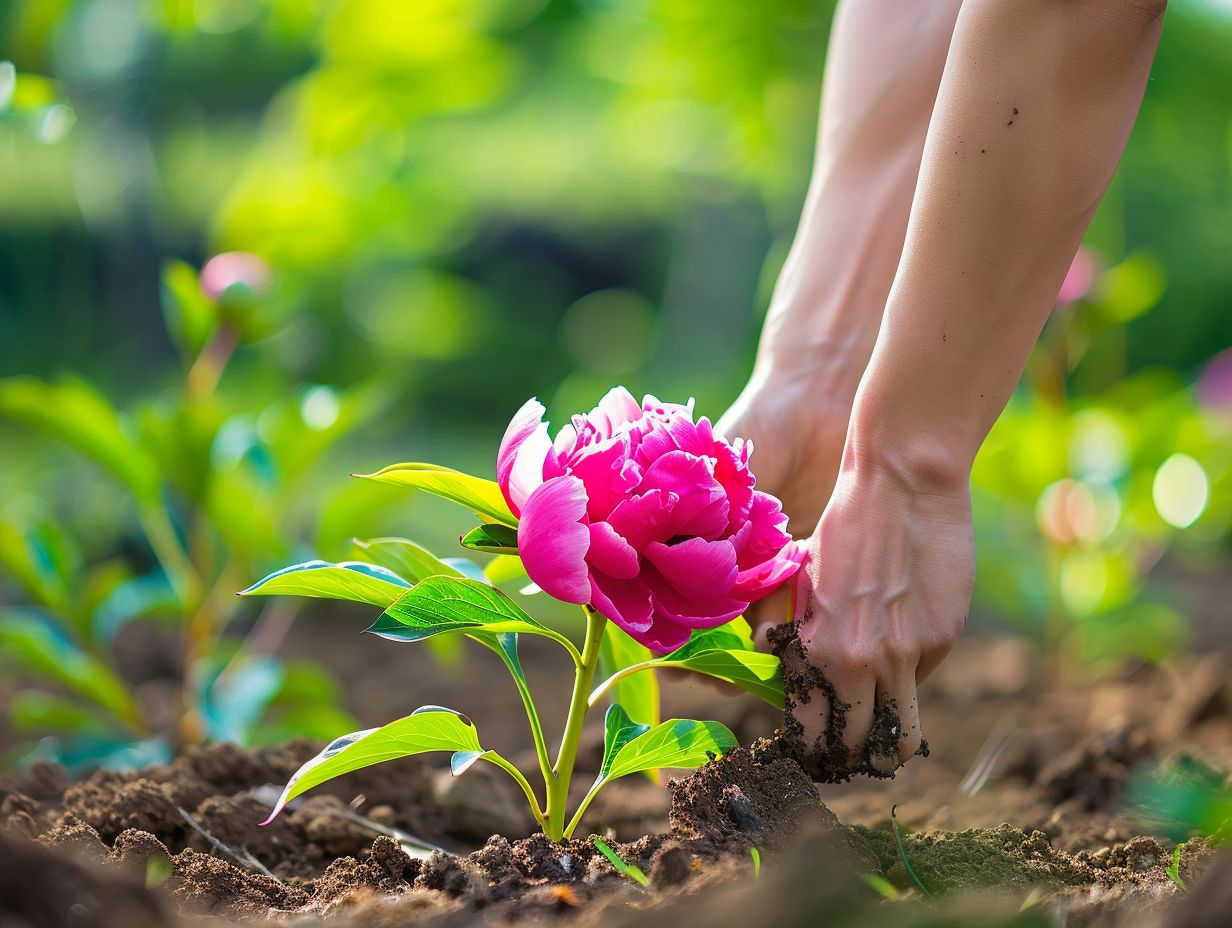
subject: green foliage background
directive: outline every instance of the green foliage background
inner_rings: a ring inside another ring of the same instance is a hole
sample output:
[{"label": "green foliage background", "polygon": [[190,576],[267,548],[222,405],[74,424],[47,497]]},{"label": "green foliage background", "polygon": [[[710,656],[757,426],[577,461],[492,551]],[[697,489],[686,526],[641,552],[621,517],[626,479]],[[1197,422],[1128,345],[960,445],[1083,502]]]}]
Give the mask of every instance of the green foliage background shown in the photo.
[{"label": "green foliage background", "polygon": [[[8,0],[0,5],[0,58],[16,66],[0,125],[0,374],[80,374],[122,405],[157,398],[183,375],[164,325],[163,270],[172,259],[196,266],[220,250],[252,250],[274,268],[265,332],[238,350],[219,394],[239,424],[257,422],[263,407],[291,408],[316,385],[378,385],[388,402],[316,466],[318,492],[296,497],[286,524],[253,513],[252,575],[285,562],[287,545],[327,558],[342,557],[347,536],[405,530],[387,499],[347,498],[338,481],[397,459],[432,460],[488,474],[500,429],[525,396],[543,396],[557,422],[616,382],[669,397],[697,396],[700,410],[715,417],[743,384],[765,303],[798,215],[809,168],[831,3],[789,0],[744,3],[662,0]],[[1112,615],[1085,649],[1161,653],[1184,639],[1175,610],[1151,603],[1143,640],[1119,633],[1127,607],[1140,608],[1147,574],[1178,535],[1151,510],[1151,477],[1174,451],[1199,459],[1211,483],[1210,504],[1182,549],[1218,570],[1229,523],[1232,464],[1216,439],[1227,422],[1197,408],[1188,386],[1232,337],[1232,10],[1218,0],[1174,0],[1137,129],[1088,242],[1107,270],[1088,299],[1051,325],[1023,389],[976,475],[982,549],[981,602],[1047,637],[1072,623]],[[3,425],[4,465],[0,485],[5,501],[38,499],[71,525],[92,560],[133,547],[125,506],[83,463]],[[1122,516],[1110,536],[1063,541],[1041,535],[1037,517],[1045,489],[1064,479],[1112,488]],[[1088,472],[1074,456],[1093,414],[1121,428],[1126,450],[1114,471]],[[203,452],[225,457],[236,429],[204,435]]]}]

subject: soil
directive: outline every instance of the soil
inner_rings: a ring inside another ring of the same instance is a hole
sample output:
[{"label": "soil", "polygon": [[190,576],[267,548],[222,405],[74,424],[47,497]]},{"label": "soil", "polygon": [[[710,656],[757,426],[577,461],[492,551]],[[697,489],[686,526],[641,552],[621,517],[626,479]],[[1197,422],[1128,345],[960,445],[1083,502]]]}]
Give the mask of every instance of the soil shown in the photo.
[{"label": "soil", "polygon": [[[1179,874],[1191,891],[1183,894],[1166,873],[1174,846],[1126,802],[1127,787],[1144,764],[1190,757],[1213,770],[1232,770],[1232,675],[1217,652],[1174,666],[1126,665],[1095,679],[1041,674],[1032,651],[1019,640],[973,638],[966,640],[926,688],[922,713],[933,743],[932,758],[914,758],[891,780],[858,777],[840,785],[815,785],[858,772],[807,760],[792,732],[792,708],[778,740],[757,739],[782,721],[770,707],[690,682],[666,681],[664,701],[673,715],[720,718],[748,745],[663,788],[642,777],[624,778],[601,793],[585,823],[650,878],[647,890],[618,873],[588,838],[556,845],[530,831],[503,779],[451,778],[436,765],[417,757],[356,772],[316,789],[263,829],[271,785],[279,785],[321,746],[305,741],[250,752],[228,745],[188,748],[171,764],[125,773],[98,771],[74,782],[55,765],[40,763],[0,781],[0,926],[176,925],[278,919],[302,926],[453,925],[565,919],[571,923],[682,928],[701,924],[896,925],[1227,925],[1232,917],[1232,862],[1196,838],[1182,845]],[[392,660],[367,667],[365,698],[388,692],[391,705],[359,709],[365,720],[396,717],[399,687],[384,680],[406,680],[409,650],[397,650]],[[599,730],[589,729],[579,764],[580,787],[599,763]],[[788,681],[798,678],[788,637],[783,653]],[[440,850],[408,853],[407,835]],[[476,689],[474,673],[456,687]],[[327,636],[311,647],[338,648]]]}]

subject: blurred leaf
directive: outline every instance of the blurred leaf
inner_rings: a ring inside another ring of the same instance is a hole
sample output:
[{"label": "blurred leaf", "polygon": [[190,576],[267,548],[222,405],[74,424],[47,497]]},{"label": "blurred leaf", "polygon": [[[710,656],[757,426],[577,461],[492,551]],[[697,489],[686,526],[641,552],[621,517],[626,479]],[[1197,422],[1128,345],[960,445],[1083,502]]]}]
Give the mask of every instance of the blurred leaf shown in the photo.
[{"label": "blurred leaf", "polygon": [[357,721],[351,714],[334,705],[309,703],[302,705],[270,708],[264,719],[252,729],[247,742],[250,747],[277,746],[297,738],[305,738],[317,741],[327,741],[339,731],[354,727]]},{"label": "blurred leaf", "polygon": [[42,739],[34,750],[24,759],[23,763],[43,760],[62,764],[72,775],[97,768],[116,770],[133,770],[170,762],[174,756],[173,747],[164,739],[155,737],[139,740],[79,735],[62,738],[50,737]]},{"label": "blurred leaf", "polygon": [[91,620],[91,629],[94,640],[108,644],[122,628],[129,622],[160,614],[166,614],[179,618],[182,614],[182,608],[178,597],[162,571],[157,570],[142,576],[130,578],[116,585],[94,611]]},{"label": "blurred leaf", "polygon": [[74,701],[35,690],[22,690],[12,696],[9,706],[9,714],[12,725],[17,729],[42,733],[55,732],[101,736],[115,733],[115,727],[88,707]]},{"label": "blurred leaf", "polygon": [[249,655],[232,659],[219,674],[205,674],[198,702],[209,739],[216,741],[228,741],[242,745],[248,744],[251,734],[271,701],[278,693],[283,681],[283,670],[279,662],[270,657]]},{"label": "blurred leaf", "polygon": [[375,419],[390,406],[398,391],[387,379],[374,378],[344,390],[325,384],[306,384],[292,398],[270,405],[261,413],[258,430],[264,444],[273,458],[281,480],[288,483],[299,480],[339,441]]},{"label": "blurred leaf", "polygon": [[68,611],[80,567],[80,554],[75,545],[59,525],[48,520],[40,520],[29,526],[21,526],[11,521],[0,519],[0,563],[25,589],[36,602],[58,612]]},{"label": "blurred leaf", "polygon": [[1141,316],[1156,305],[1162,296],[1166,286],[1166,273],[1158,259],[1148,253],[1139,251],[1131,255],[1118,265],[1106,271],[1100,281],[1101,298],[1099,304],[1102,314],[1112,322],[1120,324]]},{"label": "blurred leaf", "polygon": [[524,581],[528,580],[524,566],[520,558],[514,555],[499,555],[488,562],[484,567],[484,573],[490,583],[497,586],[515,581]]},{"label": "blurred leaf", "polygon": [[517,519],[512,515],[496,482],[461,473],[452,469],[424,463],[405,463],[392,465],[372,474],[355,476],[392,485],[422,490],[463,505],[481,517],[487,517],[504,524],[516,527]]},{"label": "blurred leaf", "polygon": [[0,614],[0,657],[6,657],[22,668],[44,679],[51,680],[105,708],[124,724],[141,728],[141,719],[128,687],[107,666],[72,643],[64,633],[46,621],[13,610]]},{"label": "blurred leaf", "polygon": [[118,413],[99,393],[82,381],[67,378],[53,385],[33,377],[19,376],[0,380],[0,414],[30,426],[74,448],[115,475],[145,504],[157,504],[160,490],[160,481],[156,465],[146,450],[129,438],[123,427]]},{"label": "blurred leaf", "polygon": [[367,631],[385,638],[400,641],[418,641],[438,634],[482,632],[488,634],[521,633],[541,635],[555,640],[576,656],[576,649],[568,639],[536,621],[514,604],[506,594],[495,588],[474,580],[435,576],[422,581],[386,610]]},{"label": "blurred leaf", "polygon": [[217,307],[201,290],[197,271],[184,261],[170,260],[163,264],[161,276],[161,302],[164,318],[168,331],[186,363],[191,364],[218,328],[220,321]]},{"label": "blurred leaf", "polygon": [[276,495],[275,488],[257,477],[250,466],[240,465],[215,471],[209,481],[204,506],[212,524],[218,531],[227,547],[249,564],[267,564],[271,558],[287,556],[289,544],[281,529],[284,512]]},{"label": "blurred leaf", "polygon": [[363,602],[382,607],[389,607],[410,588],[410,584],[386,568],[357,561],[343,562],[336,564],[315,560],[284,568],[269,575],[243,591],[239,595],[293,595]]},{"label": "blurred leaf", "polygon": [[497,554],[517,554],[517,531],[509,526],[498,524],[485,524],[469,531],[461,539],[461,544],[465,547],[483,552]]},{"label": "blurred leaf", "polygon": [[434,706],[424,706],[412,714],[382,727],[355,732],[336,739],[319,754],[301,767],[289,780],[266,822],[272,821],[289,801],[309,790],[338,776],[375,764],[431,751],[482,751],[473,722],[467,717],[452,710]]},{"label": "blurred leaf", "polygon": [[367,540],[353,539],[354,545],[366,558],[391,570],[412,583],[416,583],[430,576],[441,575],[457,577],[463,576],[461,572],[435,556],[418,544],[405,538],[386,537]]},{"label": "blurred leaf", "polygon": [[[661,720],[660,691],[655,671],[647,670],[624,678],[617,683],[610,694],[612,702],[619,705],[635,721],[650,725],[658,724]],[[644,646],[635,641],[611,621],[605,627],[600,649],[600,672],[605,679],[618,671],[653,659],[654,655]]]},{"label": "blurred leaf", "polygon": [[228,421],[223,410],[214,397],[201,397],[187,404],[179,394],[168,394],[136,406],[136,415],[144,442],[150,449],[166,479],[193,501],[205,499],[212,465],[212,448],[218,435]]}]

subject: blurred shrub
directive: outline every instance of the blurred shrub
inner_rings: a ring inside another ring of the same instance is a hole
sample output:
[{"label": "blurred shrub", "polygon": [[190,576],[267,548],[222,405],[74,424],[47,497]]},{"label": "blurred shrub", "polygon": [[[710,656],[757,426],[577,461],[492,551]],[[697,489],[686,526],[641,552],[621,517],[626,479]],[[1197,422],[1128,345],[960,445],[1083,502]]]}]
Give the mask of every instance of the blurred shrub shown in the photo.
[{"label": "blurred shrub", "polygon": [[[1127,374],[1119,349],[1122,323],[1155,307],[1164,289],[1163,271],[1148,257],[1138,253],[1100,272],[1101,257],[1083,250],[1068,281],[1070,302],[1059,304],[1030,363],[1024,383],[993,430],[977,460],[973,475],[979,557],[977,593],[980,604],[995,615],[1012,619],[1051,648],[1090,661],[1138,655],[1156,659],[1177,652],[1187,641],[1188,622],[1166,595],[1152,587],[1149,574],[1169,550],[1218,550],[1232,523],[1232,415],[1199,401],[1196,391],[1175,373],[1158,368]],[[1072,384],[1099,371],[1101,392],[1083,395]],[[1074,277],[1086,276],[1086,286],[1073,289]]]},{"label": "blurred shrub", "polygon": [[[18,691],[9,709],[15,727],[36,734],[57,733],[59,740],[42,742],[39,752],[71,763],[129,763],[162,755],[172,740],[222,739],[248,743],[282,739],[292,733],[326,737],[352,722],[337,706],[337,687],[323,670],[308,664],[284,664],[270,657],[295,614],[284,602],[265,610],[244,635],[235,592],[273,559],[290,556],[320,500],[330,506],[311,480],[315,466],[332,445],[386,410],[393,394],[389,385],[372,379],[348,389],[306,384],[281,395],[249,390],[239,403],[217,389],[234,350],[279,328],[281,315],[267,266],[252,254],[227,254],[209,261],[200,278],[190,267],[173,261],[164,271],[164,306],[169,330],[183,357],[183,382],[122,412],[84,381],[67,377],[53,383],[28,376],[0,379],[0,415],[54,438],[84,455],[126,491],[144,544],[137,555],[87,563],[80,544],[39,505],[12,504],[0,516],[0,566],[23,592],[28,605],[0,611],[0,658],[23,680],[55,684],[60,696],[38,689]],[[169,625],[184,653],[172,681],[137,691],[116,664],[113,646],[124,626],[145,619]]]}]

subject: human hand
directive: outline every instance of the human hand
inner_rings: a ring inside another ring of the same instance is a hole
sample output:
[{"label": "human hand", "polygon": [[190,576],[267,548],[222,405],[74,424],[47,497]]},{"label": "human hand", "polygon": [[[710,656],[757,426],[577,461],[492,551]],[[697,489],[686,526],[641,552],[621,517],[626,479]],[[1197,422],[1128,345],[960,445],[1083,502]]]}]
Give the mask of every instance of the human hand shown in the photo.
[{"label": "human hand", "polygon": [[[779,498],[789,519],[788,531],[795,537],[804,537],[814,529],[833,489],[841,458],[855,384],[866,359],[862,353],[854,352],[803,366],[776,360],[769,375],[756,374],[729,410],[719,419],[715,431],[729,438],[740,437],[752,442],[754,449],[751,460],[758,488]],[[789,584],[754,605],[745,613],[757,640],[764,645],[767,627],[790,620]]]},{"label": "human hand", "polygon": [[810,559],[795,581],[796,624],[771,633],[783,659],[789,718],[795,720],[796,752],[815,779],[839,781],[859,772],[888,777],[922,747],[922,735],[916,688],[946,656],[964,626],[974,582],[974,553],[969,492],[965,482],[944,488],[913,479],[896,467],[845,467],[830,502],[810,540]]}]

